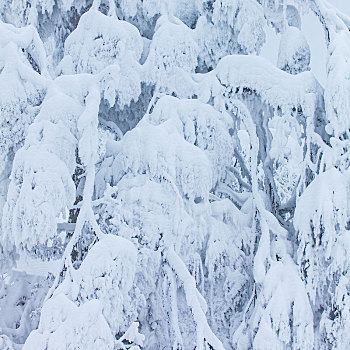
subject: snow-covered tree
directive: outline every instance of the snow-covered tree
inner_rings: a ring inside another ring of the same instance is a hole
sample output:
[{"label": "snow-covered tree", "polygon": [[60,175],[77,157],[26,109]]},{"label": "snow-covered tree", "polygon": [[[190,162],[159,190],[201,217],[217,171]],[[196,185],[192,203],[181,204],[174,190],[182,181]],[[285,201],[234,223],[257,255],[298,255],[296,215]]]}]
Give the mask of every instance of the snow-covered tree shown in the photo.
[{"label": "snow-covered tree", "polygon": [[[108,0],[11,0],[0,4],[0,219],[0,349],[195,349],[347,349],[350,345],[350,269],[346,257],[349,250],[350,208],[349,152],[350,120],[350,19],[324,0],[208,0],[204,1]],[[313,52],[302,25],[306,13],[320,20],[328,53],[325,85],[315,77]],[[279,40],[275,63],[259,56],[271,40]]]}]

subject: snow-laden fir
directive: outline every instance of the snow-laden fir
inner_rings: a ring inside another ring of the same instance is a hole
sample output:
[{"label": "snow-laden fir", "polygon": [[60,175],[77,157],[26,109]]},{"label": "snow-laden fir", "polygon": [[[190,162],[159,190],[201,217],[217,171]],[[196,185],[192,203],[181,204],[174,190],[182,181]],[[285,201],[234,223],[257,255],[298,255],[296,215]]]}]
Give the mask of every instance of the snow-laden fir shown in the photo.
[{"label": "snow-laden fir", "polygon": [[[0,3],[0,350],[125,349],[241,349],[269,350],[290,349],[350,349],[350,112],[350,18],[325,0],[7,0]],[[326,58],[314,56],[304,28],[305,18],[312,18],[323,39],[316,43],[328,53]],[[327,80],[317,78],[322,70]]]}]

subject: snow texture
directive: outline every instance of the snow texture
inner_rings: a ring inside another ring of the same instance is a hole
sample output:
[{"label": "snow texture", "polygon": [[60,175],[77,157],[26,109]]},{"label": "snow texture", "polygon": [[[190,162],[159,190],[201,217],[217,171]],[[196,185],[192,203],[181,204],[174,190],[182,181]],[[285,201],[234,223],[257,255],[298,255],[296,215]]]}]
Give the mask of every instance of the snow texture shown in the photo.
[{"label": "snow texture", "polygon": [[9,0],[0,4],[0,350],[123,349],[236,349],[243,350],[350,349],[350,266],[348,262],[350,218],[350,14],[342,1],[310,0]]}]

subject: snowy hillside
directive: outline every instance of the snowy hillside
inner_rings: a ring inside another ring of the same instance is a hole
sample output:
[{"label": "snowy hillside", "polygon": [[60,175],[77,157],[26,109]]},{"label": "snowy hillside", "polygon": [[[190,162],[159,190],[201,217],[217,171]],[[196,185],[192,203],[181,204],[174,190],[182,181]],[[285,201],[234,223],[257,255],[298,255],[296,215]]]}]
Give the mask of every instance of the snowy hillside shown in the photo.
[{"label": "snowy hillside", "polygon": [[112,0],[2,0],[0,8],[0,350],[126,349],[239,350],[350,349],[350,7],[345,0]]}]

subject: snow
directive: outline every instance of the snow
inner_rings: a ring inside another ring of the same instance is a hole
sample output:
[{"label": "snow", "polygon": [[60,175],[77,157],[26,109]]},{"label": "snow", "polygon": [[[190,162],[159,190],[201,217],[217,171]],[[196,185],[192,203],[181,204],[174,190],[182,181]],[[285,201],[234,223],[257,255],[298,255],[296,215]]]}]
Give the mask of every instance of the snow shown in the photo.
[{"label": "snow", "polygon": [[262,47],[261,49],[260,56],[265,58],[270,61],[273,65],[277,65],[278,54],[280,39],[280,35],[276,34],[276,33],[275,29],[269,26],[266,26],[265,30],[266,38],[265,42]]},{"label": "snow", "polygon": [[48,274],[56,275],[58,273],[59,265],[59,261],[55,260],[47,261],[44,262],[35,258],[31,257],[24,253],[20,257],[16,265],[15,271],[22,271],[29,275],[38,275],[46,278]]},{"label": "snow", "polygon": [[75,275],[75,281],[79,286],[79,293],[76,297],[72,294],[73,299],[76,298],[81,301],[96,299],[102,302],[102,312],[114,334],[120,332],[123,327],[121,320],[123,319],[124,305],[131,302],[128,292],[132,288],[137,259],[136,249],[131,242],[119,237],[112,235],[106,235],[102,240],[95,244]]},{"label": "snow", "polygon": [[[305,250],[312,249],[309,241],[315,241],[315,248],[322,244],[322,248],[324,255],[321,259],[325,259],[327,265],[327,261],[332,260],[337,264],[338,256],[333,253],[335,242],[340,240],[338,237],[346,225],[348,196],[347,190],[348,182],[348,178],[347,174],[342,174],[334,168],[333,168],[316,177],[314,181],[304,192],[298,201],[301,205],[295,210],[294,224],[299,233],[299,240],[298,259],[304,259]],[[319,264],[310,256],[310,267],[307,274],[308,285],[308,291],[312,300],[315,301],[316,295],[321,292],[316,287],[318,277],[323,279],[321,271],[314,277],[315,269],[320,269]]]},{"label": "snow", "polygon": [[194,72],[197,64],[197,56],[198,48],[195,39],[195,33],[182,22],[174,17],[161,16],[157,21],[155,28],[155,33],[151,42],[147,59],[144,65],[144,69],[148,77],[147,76],[148,81],[152,82],[161,86],[167,84],[167,80],[174,74],[176,74],[176,68],[184,69],[187,72]]},{"label": "snow", "polygon": [[349,347],[350,264],[346,258],[349,250],[350,178],[349,108],[350,10],[345,0],[291,0],[139,1],[35,0],[28,2],[13,0],[0,5],[0,349],[159,349],[345,349]]},{"label": "snow", "polygon": [[[129,55],[128,59],[132,59],[139,61],[143,49],[143,45],[141,37],[137,29],[132,25],[124,21],[118,21],[115,17],[105,16],[99,10],[91,9],[82,16],[79,22],[77,29],[72,32],[65,42],[65,56],[69,55],[72,59],[76,72],[80,73],[82,72],[95,73],[99,72],[108,65],[128,53]],[[122,43],[124,47],[121,47]]]},{"label": "snow", "polygon": [[290,73],[291,74],[297,74],[301,72],[310,70],[309,66],[310,60],[310,49],[307,42],[305,38],[299,29],[294,27],[288,27],[281,37],[277,66],[281,69]]},{"label": "snow", "polygon": [[320,84],[324,87],[326,83],[327,73],[325,69],[327,60],[327,51],[325,39],[325,35],[321,24],[315,14],[311,12],[307,12],[302,18],[302,29],[307,41],[310,48],[311,58],[311,64],[310,62],[311,69]]},{"label": "snow", "polygon": [[334,6],[339,10],[345,14],[345,15],[350,16],[350,4],[345,0],[328,0],[328,3]]},{"label": "snow", "polygon": [[[237,93],[243,93],[245,88],[254,89],[254,93],[258,94],[263,102],[268,102],[274,108],[280,107],[284,113],[289,113],[293,106],[299,106],[306,107],[308,103],[308,95],[318,93],[320,87],[312,73],[306,72],[293,76],[278,69],[265,59],[260,57],[239,55],[234,55],[223,58],[214,71],[202,80],[208,79],[206,83],[214,94],[216,93],[220,94],[223,87],[228,86]],[[214,77],[218,80],[213,79]]]},{"label": "snow", "polygon": [[[327,73],[325,68],[327,59],[327,49],[325,39],[325,35],[321,24],[316,16],[313,12],[309,11],[301,16],[301,22],[302,32],[310,48],[310,66],[311,70],[320,84],[324,87],[326,83],[326,79]],[[272,64],[277,65],[279,45],[281,38],[281,33],[276,33],[275,29],[269,26],[265,28],[266,40],[261,50],[260,56],[264,57],[269,60]]]},{"label": "snow", "polygon": [[188,305],[191,309],[197,326],[197,345],[200,350],[204,349],[203,344],[203,338],[209,344],[216,349],[224,349],[220,341],[212,332],[207,322],[205,315],[206,307],[205,300],[203,304],[203,298],[199,294],[195,286],[195,281],[193,277],[189,274],[184,264],[174,251],[170,250],[167,255],[167,259],[171,267],[175,272],[177,276],[183,284],[185,290],[186,298]]},{"label": "snow", "polygon": [[101,303],[97,300],[91,300],[78,307],[66,297],[61,294],[51,301],[45,304],[42,310],[41,322],[38,330],[33,331],[29,336],[27,341],[22,349],[49,349],[56,350],[64,348],[75,348],[82,346],[86,349],[95,349],[100,348],[109,349],[113,349],[114,344],[114,340],[107,323],[101,312]]},{"label": "snow", "polygon": [[[187,196],[189,200],[193,201],[197,197],[207,199],[209,191],[212,185],[211,171],[206,170],[210,167],[208,158],[197,148],[184,140],[178,133],[173,121],[169,120],[159,125],[155,126],[143,121],[142,126],[134,129],[125,135],[122,141],[123,145],[122,151],[117,153],[111,166],[114,181],[118,181],[124,174],[127,169],[131,169],[133,174],[137,174],[148,173],[152,179],[158,179],[163,178],[171,182],[175,181],[182,195]],[[196,154],[195,163],[192,156],[193,152]],[[185,168],[180,166],[180,162],[186,164]],[[109,180],[105,176],[104,181]],[[159,158],[164,161],[158,161]]]},{"label": "snow", "polygon": [[[88,349],[94,349],[98,348],[113,349],[114,345],[113,335],[119,331],[120,324],[115,324],[115,319],[121,320],[123,309],[123,298],[128,298],[127,294],[131,287],[137,258],[136,251],[132,243],[120,237],[112,235],[106,235],[103,239],[94,245],[78,271],[73,274],[74,280],[61,285],[61,289],[45,302],[42,309],[39,327],[30,334],[23,349],[31,349],[35,347],[45,349],[74,348],[78,346],[83,346]],[[143,337],[134,335],[136,330],[132,328],[125,334],[124,338],[135,341],[141,346]],[[119,313],[120,317],[115,318]],[[76,291],[80,292],[76,295]]]}]

